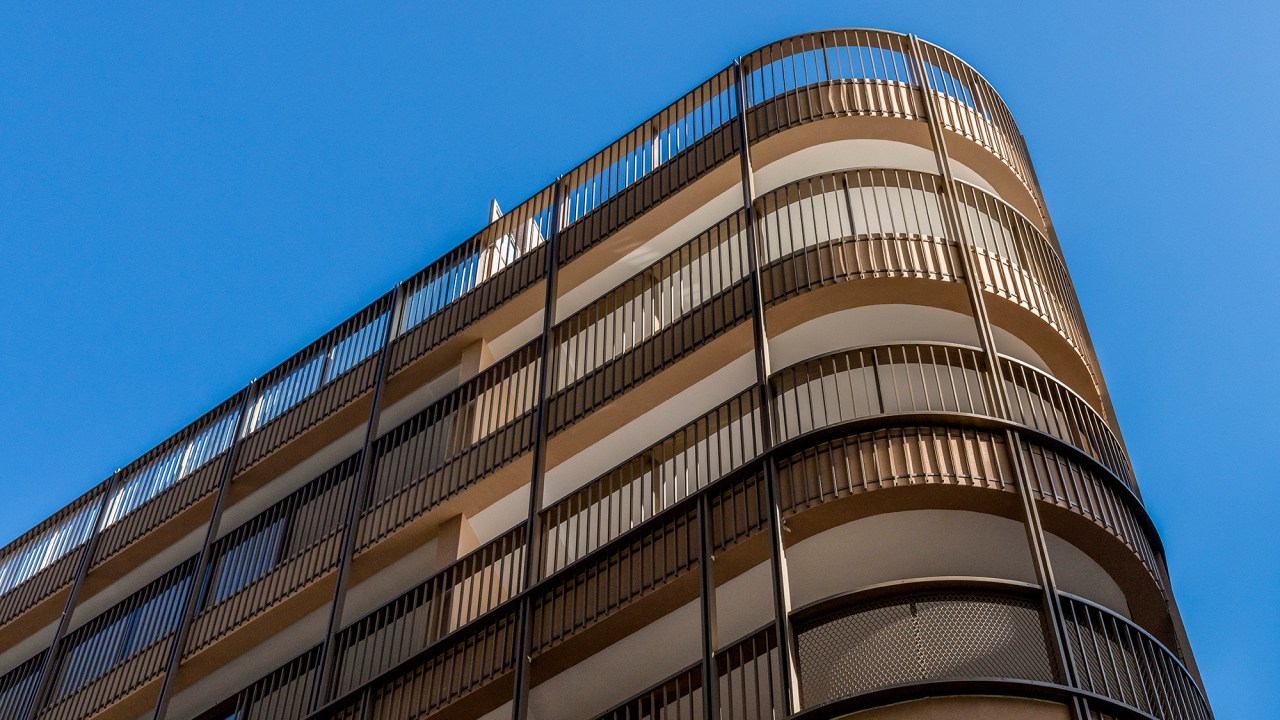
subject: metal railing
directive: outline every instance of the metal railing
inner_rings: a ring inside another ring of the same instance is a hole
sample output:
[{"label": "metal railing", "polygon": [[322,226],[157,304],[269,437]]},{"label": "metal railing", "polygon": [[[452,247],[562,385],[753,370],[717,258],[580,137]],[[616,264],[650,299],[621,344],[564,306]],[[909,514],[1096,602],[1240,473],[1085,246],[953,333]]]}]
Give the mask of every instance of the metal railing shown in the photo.
[{"label": "metal railing", "polygon": [[357,457],[352,455],[265,510],[216,540],[211,549],[206,575],[201,580],[197,608],[183,649],[184,657],[191,657],[285,599],[295,594],[336,567],[346,507],[352,490]]},{"label": "metal railing", "polygon": [[[545,188],[406,281],[406,302],[392,309],[390,292],[263,376],[250,403],[245,446],[237,472],[242,472],[367,392],[372,382],[372,357],[380,348],[383,324],[395,320],[391,372],[398,372],[472,322],[541,280],[544,264],[539,258],[553,223],[564,225],[560,262],[571,260],[658,202],[714,169],[738,151],[736,135],[728,129],[737,110],[731,69],[720,72],[563,177],[568,198],[562,218],[552,218],[552,188]],[[780,41],[743,57],[753,141],[785,127],[834,114],[868,114],[920,118],[919,84],[906,61],[911,46],[907,35],[869,30],[843,30],[812,33]],[[235,423],[222,416],[203,438],[187,427],[138,461],[156,465],[123,486],[112,502],[112,518],[95,562],[101,562],[202,498],[208,489],[188,477],[215,458],[228,442],[219,429]],[[936,69],[938,88],[967,110],[953,112],[948,127],[982,143],[1011,165],[1024,166],[1016,129],[1005,106],[976,72],[945,52],[926,44],[929,65]],[[0,551],[0,596],[63,557],[82,538],[83,519],[72,516],[94,500],[92,491]],[[828,98],[835,106],[798,102],[799,96]],[[111,532],[114,524],[136,514],[128,528]],[[147,507],[162,496],[166,506],[152,510]],[[194,488],[170,491],[189,482]]]},{"label": "metal railing", "polygon": [[1060,598],[1067,627],[1067,636],[1078,679],[1083,689],[1114,700],[1163,720],[1211,720],[1212,714],[1204,695],[1183,664],[1160,642],[1128,620],[1087,600],[1064,594]]},{"label": "metal railing", "polygon": [[837,30],[800,35],[775,42],[741,58],[747,99],[747,127],[752,142],[757,141],[786,128],[828,117],[853,116],[876,116],[923,120],[925,116],[924,105],[910,60],[911,44],[909,36],[873,30]]},{"label": "metal railing", "polygon": [[338,634],[334,653],[336,666],[334,695],[342,696],[508,602],[523,590],[521,571],[526,551],[523,526],[517,526],[435,573],[424,582],[405,592],[345,628]]},{"label": "metal railing", "polygon": [[542,576],[546,577],[570,565],[755,459],[762,449],[755,391],[750,389],[724,403],[542,510],[543,519]]},{"label": "metal railing", "polygon": [[[864,599],[861,593],[829,599],[797,612],[793,623],[798,643],[802,714],[828,706],[839,715],[883,703],[873,699],[867,706],[849,703],[885,690],[903,690],[915,685],[944,686],[950,695],[965,694],[1045,697],[1048,689],[1061,689],[1050,697],[1070,694],[1050,652],[1049,629],[1036,589],[1001,583],[978,582],[951,588],[952,582],[932,582],[920,587]],[[1212,716],[1202,694],[1182,664],[1159,642],[1121,616],[1071,595],[1060,595],[1071,633],[1071,664],[1082,681],[1085,701],[1112,716],[1116,706],[1162,720],[1209,720]],[[776,720],[780,695],[776,675],[776,645],[769,627],[716,654],[723,717]],[[701,666],[683,669],[599,716],[597,720],[678,720],[703,718]]]},{"label": "metal railing", "polygon": [[161,675],[172,642],[180,608],[191,581],[196,559],[191,558],[68,634],[57,650],[53,665],[49,669],[53,679],[48,701],[37,711],[36,718],[88,717]]},{"label": "metal railing", "polygon": [[[776,638],[773,627],[766,627],[716,653],[715,663],[722,717],[738,720],[778,720],[781,716],[776,700],[780,696]],[[701,665],[695,665],[662,681],[602,714],[596,716],[596,720],[705,720],[702,695],[704,691]]]},{"label": "metal railing", "polygon": [[104,482],[7,546],[0,562],[0,623],[7,623],[38,603],[71,584],[77,571],[76,550],[81,548],[89,539],[94,530],[108,482]]},{"label": "metal railing", "polygon": [[44,650],[20,664],[0,677],[0,720],[25,720],[38,689],[41,669],[48,651]]},{"label": "metal railing", "polygon": [[507,356],[377,439],[371,453],[372,471],[366,508],[362,509],[357,536],[357,551],[363,551],[447,499],[468,488],[531,449],[533,441],[533,412],[536,402],[536,377],[541,360],[539,342],[535,340]]},{"label": "metal railing", "polygon": [[824,503],[872,491],[928,484],[1016,492],[1016,476],[1003,434],[959,427],[921,426],[883,429],[846,435],[808,448],[778,461],[778,475],[785,515],[793,515]]},{"label": "metal railing", "polygon": [[[544,587],[520,588],[507,569],[524,558],[524,537],[506,534],[379,610],[343,631],[336,683],[342,692],[364,684],[373,717],[428,712],[505,672],[513,662],[508,599],[534,591],[536,653],[548,651],[615,610],[666,584],[696,563],[688,499],[749,462],[746,412],[725,405],[543,512],[548,530]],[[738,112],[732,69],[726,69],[562,178],[563,210],[557,218],[548,187],[404,283],[403,303],[386,294],[251,385],[236,472],[244,472],[372,390],[388,322],[393,324],[390,372],[396,373],[543,278],[548,236],[561,230],[560,263],[576,258],[664,198],[693,182],[739,152],[730,121]],[[553,371],[561,429],[745,317],[740,212],[707,231],[556,327],[559,361]],[[962,281],[957,246],[941,229],[937,176],[905,171],[857,171],[795,182],[759,200],[768,303],[846,277],[909,276]],[[356,531],[361,552],[512,460],[532,445],[533,378],[541,361],[534,342],[377,440],[372,456],[371,491]],[[128,466],[110,499],[98,487],[0,552],[0,625],[58,591],[72,580],[74,549],[84,545],[100,511],[105,514],[95,567],[209,495],[239,416],[239,394]],[[909,36],[873,31],[831,31],[786,39],[742,58],[748,135],[753,141],[803,122],[843,114],[923,119]],[[972,347],[901,345],[845,352],[796,364],[773,377],[775,423],[784,440],[858,418],[897,413],[991,414],[984,357]],[[202,589],[205,605],[191,631],[190,652],[198,651],[333,568],[328,548],[343,529],[319,498],[350,492],[343,463],[220,540]],[[980,190],[961,186],[964,219],[980,253],[983,288],[1029,307],[1086,354],[1078,305],[1060,258],[1032,223]],[[1004,357],[997,364],[1022,424],[1069,443],[1102,463],[1136,491],[1123,449],[1093,409],[1051,377]],[[1001,100],[972,69],[933,46],[923,44],[930,83],[943,97],[944,126],[984,146],[1012,168],[1039,200],[1019,136]],[[761,527],[763,487],[757,474],[742,473],[712,491],[714,545],[720,550]],[[1089,505],[1041,486],[1036,490],[1042,501],[1065,504],[1101,525],[1137,553],[1160,582],[1144,533],[1118,502]],[[930,439],[995,458],[991,437],[933,429]],[[1002,468],[952,466],[949,476],[1008,490]],[[436,635],[392,642],[430,615]],[[904,447],[925,437],[918,431],[875,440]],[[377,679],[399,663],[406,672],[393,688]],[[482,647],[482,661],[463,670],[467,647]],[[420,650],[434,644],[444,651],[425,658]],[[141,669],[116,673],[134,682]],[[127,667],[151,666],[129,657]]]},{"label": "metal railing", "polygon": [[[553,399],[553,404],[595,407],[624,388],[623,383],[638,381],[746,318],[749,307],[742,284],[747,274],[742,212],[738,211],[693,238],[559,324],[553,330],[556,363],[551,390],[558,395],[594,373],[596,380],[585,387],[587,395]],[[618,359],[633,353],[646,368],[617,367]],[[555,415],[554,427],[563,427],[567,411]],[[616,378],[620,372],[629,377]]]}]

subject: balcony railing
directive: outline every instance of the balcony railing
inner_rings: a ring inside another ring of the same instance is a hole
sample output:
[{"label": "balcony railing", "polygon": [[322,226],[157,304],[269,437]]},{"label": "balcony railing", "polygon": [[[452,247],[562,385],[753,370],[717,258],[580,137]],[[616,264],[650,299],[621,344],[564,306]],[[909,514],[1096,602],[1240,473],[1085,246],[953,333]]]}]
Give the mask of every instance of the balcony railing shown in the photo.
[{"label": "balcony railing", "polygon": [[210,560],[201,586],[197,612],[184,645],[184,657],[190,657],[301,590],[337,566],[347,506],[353,488],[357,457],[353,455],[217,540],[210,550]]},{"label": "balcony railing", "polygon": [[35,605],[71,584],[77,570],[77,555],[74,551],[83,547],[93,532],[109,481],[105,481],[88,493],[20,537],[5,548],[0,565],[0,623],[8,623]]},{"label": "balcony railing", "polygon": [[[708,490],[712,541],[717,553],[759,529],[764,519],[762,485],[750,466],[762,449],[754,390],[736,396],[543,510],[543,582],[533,591],[535,654],[548,652],[616,611],[667,585],[697,563],[693,497]],[[773,423],[784,445],[829,428],[869,418],[899,415],[964,418],[991,415],[990,379],[982,353],[975,348],[937,344],[902,344],[840,351],[783,368],[771,380]],[[355,467],[354,455],[217,541],[201,591],[200,607],[184,649],[187,658],[294,594],[336,566],[339,537]],[[1008,491],[1014,488],[1008,449],[1000,436],[981,430],[912,426],[837,438],[778,460],[785,514],[794,514],[818,503],[871,489],[933,481]],[[340,633],[334,687],[339,696],[435,645],[450,643],[474,621],[496,613],[527,590],[519,582],[525,544],[522,529],[503,535]],[[405,517],[415,516],[455,491],[447,473],[437,472],[532,409],[532,395],[510,391],[529,386],[530,349],[517,352],[378,441],[372,487],[383,487],[366,516],[392,505]],[[1077,459],[1029,443],[1024,454],[1034,492],[1043,501],[1067,507],[1105,528],[1132,550],[1161,583],[1146,535],[1122,498]],[[1114,442],[1093,410],[1048,376],[1002,357],[1007,382],[1023,394],[1016,422],[1056,439],[1106,468]],[[445,417],[467,418],[415,446],[410,441]],[[499,466],[525,450],[485,453],[489,466]],[[413,479],[421,494],[406,498],[402,479]],[[436,408],[471,408],[460,416]],[[472,483],[485,473],[466,473]]]},{"label": "balcony railing", "polygon": [[[838,716],[908,696],[883,693],[915,686],[944,685],[948,695],[969,694],[1061,699],[1070,695],[1052,654],[1049,627],[1035,589],[1003,583],[976,582],[958,586],[949,581],[915,583],[913,588],[893,593],[879,592],[832,598],[794,614],[802,717]],[[1210,720],[1208,704],[1183,665],[1160,643],[1127,620],[1088,602],[1065,594],[1060,597],[1070,631],[1070,661],[1091,705],[1108,713],[1133,709],[1160,720]],[[716,657],[722,712],[726,717],[772,719],[780,702],[772,627],[719,653]],[[629,720],[633,718],[703,718],[701,670],[696,666],[681,671],[600,716],[599,720]],[[735,682],[726,668],[739,667]]]},{"label": "balcony railing", "polygon": [[[943,220],[943,179],[936,175],[908,170],[874,169],[823,174],[792,182],[762,196],[755,203],[761,234],[762,296],[770,306],[832,283],[871,278],[919,278],[956,282],[964,280],[960,243],[949,235]],[[1100,393],[1098,368],[1083,331],[1084,325],[1076,296],[1061,260],[1040,231],[1009,205],[981,190],[960,183],[957,204],[965,233],[977,248],[979,281],[985,291],[1009,300],[1038,315],[1076,350]]]},{"label": "balcony railing", "polygon": [[748,104],[747,125],[753,143],[789,127],[829,117],[866,115],[921,120],[926,117],[918,79],[910,58],[911,40],[908,36],[871,30],[837,30],[800,35],[775,42],[742,58]]},{"label": "balcony railing", "polygon": [[[241,473],[367,393],[387,322],[394,323],[391,370],[394,374],[543,278],[545,241],[557,223],[562,227],[560,263],[575,258],[658,202],[694,182],[738,152],[738,140],[731,123],[739,111],[733,69],[720,72],[563,177],[561,215],[554,213],[554,187],[541,191],[405,282],[404,303],[394,308],[390,292],[266,374],[249,400],[243,451],[236,470]],[[788,127],[833,115],[874,115],[921,119],[923,114],[919,80],[911,62],[912,42],[906,35],[868,30],[814,32],[772,44],[742,58],[749,135],[754,141]],[[104,536],[93,562],[100,564],[206,496],[236,420],[234,397],[133,464],[128,478],[110,501]],[[63,559],[87,538],[99,486],[0,551],[0,622],[6,622],[67,584],[73,563]],[[1027,180],[1029,163],[1008,110],[987,83],[968,66],[939,48],[922,43],[925,66],[943,102],[947,129],[978,141]]]},{"label": "balcony railing", "polygon": [[342,696],[446,637],[511,600],[523,590],[523,569],[526,549],[523,526],[518,526],[475,550],[341,631],[336,638],[335,663],[336,696]]},{"label": "balcony railing", "polygon": [[360,517],[356,551],[363,551],[447,499],[476,484],[532,448],[534,434],[533,413],[536,403],[536,380],[541,361],[540,343],[535,340],[507,356],[378,439],[371,452],[372,477],[366,505]]},{"label": "balcony railing", "polygon": [[173,640],[180,610],[192,579],[196,558],[190,558],[140,590],[102,613],[66,636],[49,671],[53,680],[48,702],[38,711],[36,718],[90,717],[161,675]]},{"label": "balcony railing", "polygon": [[35,697],[40,678],[40,672],[49,651],[45,650],[30,658],[0,677],[0,720],[25,720]]},{"label": "balcony railing", "polygon": [[1061,602],[1067,626],[1067,638],[1079,682],[1084,689],[1162,719],[1177,720],[1210,720],[1212,715],[1203,694],[1182,663],[1163,645],[1148,633],[1113,612],[1081,598],[1064,595]]},{"label": "balcony railing", "polygon": [[[778,663],[776,635],[773,627],[767,627],[716,653],[715,664],[722,716],[736,720],[774,720],[778,717],[781,679]],[[695,665],[642,692],[595,718],[597,720],[701,720],[705,717],[703,696],[704,690],[701,665]]]},{"label": "balcony railing", "polygon": [[148,532],[214,492],[223,460],[231,445],[240,415],[241,396],[234,396],[122,471],[122,478],[107,501],[101,536],[95,551],[94,561],[95,567],[107,561]]},{"label": "balcony railing", "polygon": [[552,433],[560,432],[582,417],[744,321],[750,315],[743,213],[739,210],[692,239],[559,324],[553,330],[556,363],[553,376],[553,395],[549,402]]}]

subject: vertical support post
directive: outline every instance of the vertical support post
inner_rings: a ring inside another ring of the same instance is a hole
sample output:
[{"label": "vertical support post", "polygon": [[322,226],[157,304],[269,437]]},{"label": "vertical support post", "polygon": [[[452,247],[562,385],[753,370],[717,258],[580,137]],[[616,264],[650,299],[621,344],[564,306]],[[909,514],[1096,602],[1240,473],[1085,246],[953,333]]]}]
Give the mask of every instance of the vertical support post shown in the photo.
[{"label": "vertical support post", "polygon": [[82,549],[76,572],[65,604],[46,655],[41,664],[36,691],[25,717],[30,720],[36,716],[39,710],[47,701],[53,685],[53,677],[57,672],[57,654],[76,606],[80,589],[92,563],[109,503],[120,478],[121,472],[118,468],[108,480],[95,516],[93,528]]},{"label": "vertical support post", "polygon": [[[924,65],[922,46],[918,36],[910,35],[910,61],[918,78],[926,112],[932,147],[943,184],[940,198],[945,226],[949,236],[962,244],[961,257],[966,286],[977,331],[986,361],[989,388],[998,417],[1006,420],[1011,416],[997,346],[980,284],[976,248],[956,208],[957,184],[952,173],[944,129],[941,125],[937,94],[933,87],[933,78]],[[1052,568],[1037,507],[1028,487],[1027,472],[1023,461],[1019,434],[1006,429],[1005,437],[1015,475],[1017,489],[1023,508],[1024,524],[1036,574],[1042,589],[1042,607],[1049,621],[1054,653],[1066,683],[1074,688],[1079,687],[1065,636],[1065,627]],[[1088,710],[1083,699],[1073,694],[1072,711],[1076,720],[1088,720]]]},{"label": "vertical support post", "polygon": [[378,358],[378,363],[365,435],[353,479],[353,484],[348,504],[336,582],[326,630],[318,660],[316,678],[311,700],[311,709],[316,709],[328,701],[332,681],[333,645],[341,623],[360,516],[372,471],[371,453],[373,444],[378,436],[378,429],[390,359],[390,349],[397,332],[405,295],[405,285],[402,281],[394,289],[388,310],[388,317]]},{"label": "vertical support post", "polygon": [[761,279],[761,258],[758,248],[754,207],[755,191],[753,170],[750,157],[750,134],[747,125],[747,100],[744,72],[740,58],[734,64],[738,132],[746,248],[749,273],[757,387],[760,415],[762,450],[765,456],[764,473],[769,498],[766,527],[770,541],[770,560],[775,629],[778,637],[779,663],[783,696],[783,712],[788,716],[799,711],[799,683],[795,673],[796,663],[795,641],[790,630],[791,603],[783,537],[784,523],[781,513],[781,499],[776,462],[772,452],[776,442],[773,427],[772,401],[769,383],[771,371]]},{"label": "vertical support post", "polygon": [[533,596],[526,592],[536,584],[542,563],[542,531],[541,514],[542,486],[545,473],[549,426],[548,400],[554,361],[555,344],[552,335],[556,322],[556,304],[558,293],[558,242],[563,223],[563,177],[558,177],[555,182],[552,201],[552,223],[545,244],[547,251],[543,326],[541,333],[541,357],[536,387],[535,429],[529,495],[528,513],[525,528],[525,559],[521,587],[526,594],[520,605],[515,651],[516,656],[513,683],[512,716],[514,720],[525,720],[528,716],[531,685]]},{"label": "vertical support post", "polygon": [[703,717],[707,720],[718,720],[720,716],[719,682],[716,665],[716,653],[719,647],[716,589],[714,566],[713,540],[710,525],[712,516],[707,493],[698,496],[697,509],[697,521],[699,537],[700,594],[702,658]]},{"label": "vertical support post", "polygon": [[213,543],[217,538],[231,483],[237,463],[249,407],[257,391],[258,379],[255,378],[245,390],[238,411],[231,442],[222,466],[217,492],[200,553],[188,584],[186,596],[174,633],[163,676],[163,681],[153,715],[154,720],[160,720],[165,717],[183,652],[188,631],[203,591],[203,579],[207,571]]}]

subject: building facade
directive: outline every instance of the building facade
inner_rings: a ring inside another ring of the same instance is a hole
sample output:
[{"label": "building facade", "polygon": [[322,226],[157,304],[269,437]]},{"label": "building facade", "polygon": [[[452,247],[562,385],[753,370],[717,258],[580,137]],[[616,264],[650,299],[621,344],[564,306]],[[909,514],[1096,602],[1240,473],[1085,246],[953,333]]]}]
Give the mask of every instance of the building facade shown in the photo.
[{"label": "building facade", "polygon": [[914,35],[846,29],[790,37],[744,56],[421,271],[0,551],[0,719],[517,718],[841,718],[971,717],[1202,720],[1212,717],[1170,589],[1161,544],[1141,499],[1081,311],[1021,135],[1004,103],[975,69]]}]

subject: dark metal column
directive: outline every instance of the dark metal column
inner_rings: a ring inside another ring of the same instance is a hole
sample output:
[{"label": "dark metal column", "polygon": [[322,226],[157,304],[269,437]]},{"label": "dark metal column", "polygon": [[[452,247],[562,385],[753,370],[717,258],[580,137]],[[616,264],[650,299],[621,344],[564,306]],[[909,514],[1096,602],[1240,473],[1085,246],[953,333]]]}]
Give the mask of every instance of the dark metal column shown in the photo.
[{"label": "dark metal column", "polygon": [[203,583],[213,544],[219,532],[221,519],[238,459],[248,408],[257,391],[258,380],[254,379],[246,389],[240,403],[231,443],[222,468],[217,492],[200,553],[188,584],[186,599],[172,641],[163,677],[163,682],[153,715],[154,720],[159,720],[165,716],[182,656],[188,631],[203,591]]},{"label": "dark metal column", "polygon": [[715,720],[720,717],[719,683],[715,658],[719,645],[713,542],[710,525],[712,516],[709,506],[709,499],[707,493],[701,493],[697,502],[697,521],[699,538],[700,603],[702,654],[701,664],[704,719]]},{"label": "dark metal column", "polygon": [[348,507],[336,582],[326,632],[318,659],[316,678],[311,701],[311,709],[319,708],[328,700],[332,678],[333,646],[343,615],[360,514],[372,472],[371,452],[373,443],[378,437],[379,421],[390,360],[390,348],[397,334],[404,298],[404,282],[397,284],[392,294],[382,345],[379,351],[377,372],[372,393],[370,413],[354,477]]},{"label": "dark metal column", "polygon": [[118,468],[108,480],[94,520],[94,525],[90,535],[85,541],[75,576],[49,648],[40,668],[37,689],[26,715],[29,720],[35,717],[39,709],[47,702],[52,686],[53,676],[57,671],[57,654],[78,600],[78,594],[92,562],[101,532],[105,514],[112,495],[119,481],[121,472]]},{"label": "dark metal column", "polygon": [[[526,592],[537,582],[542,564],[542,530],[541,515],[542,487],[546,465],[546,454],[549,431],[548,397],[555,357],[552,333],[556,323],[556,304],[558,292],[558,240],[563,224],[562,196],[564,191],[562,178],[556,178],[553,192],[551,229],[545,243],[547,251],[543,326],[541,333],[541,358],[537,383],[535,433],[532,457],[528,512],[525,529],[525,559],[521,589]],[[520,605],[515,650],[516,657],[513,681],[512,716],[515,720],[527,719],[531,682],[532,626],[533,596],[527,593]]]},{"label": "dark metal column", "polygon": [[[910,38],[912,68],[917,78],[925,105],[931,141],[939,171],[943,178],[943,191],[939,197],[948,234],[962,245],[961,258],[969,300],[986,363],[989,388],[998,418],[1009,419],[1010,413],[996,342],[979,281],[976,249],[956,206],[957,184],[952,173],[944,129],[941,125],[937,93],[933,87],[933,78],[925,66],[919,38],[913,34]],[[1020,438],[1013,430],[1005,430],[1005,437],[1015,474],[1015,484],[1023,506],[1024,526],[1037,577],[1042,588],[1043,607],[1050,624],[1055,656],[1068,686],[1078,687],[1068,645],[1065,641],[1065,628],[1051,564],[1037,508],[1027,488],[1027,474],[1022,462]],[[1077,720],[1088,720],[1088,710],[1082,699],[1073,695],[1072,710]]]},{"label": "dark metal column", "polygon": [[763,468],[769,498],[766,527],[770,540],[770,558],[775,627],[778,640],[780,670],[785,714],[789,715],[799,711],[799,686],[795,672],[796,662],[795,641],[790,630],[791,603],[783,537],[784,527],[776,461],[772,454],[775,443],[773,428],[772,400],[769,382],[771,371],[761,279],[760,256],[757,244],[754,206],[755,196],[754,176],[750,158],[750,135],[747,123],[747,100],[744,71],[740,59],[734,65],[744,220],[744,228],[751,290],[752,322],[762,446],[766,458]]}]

